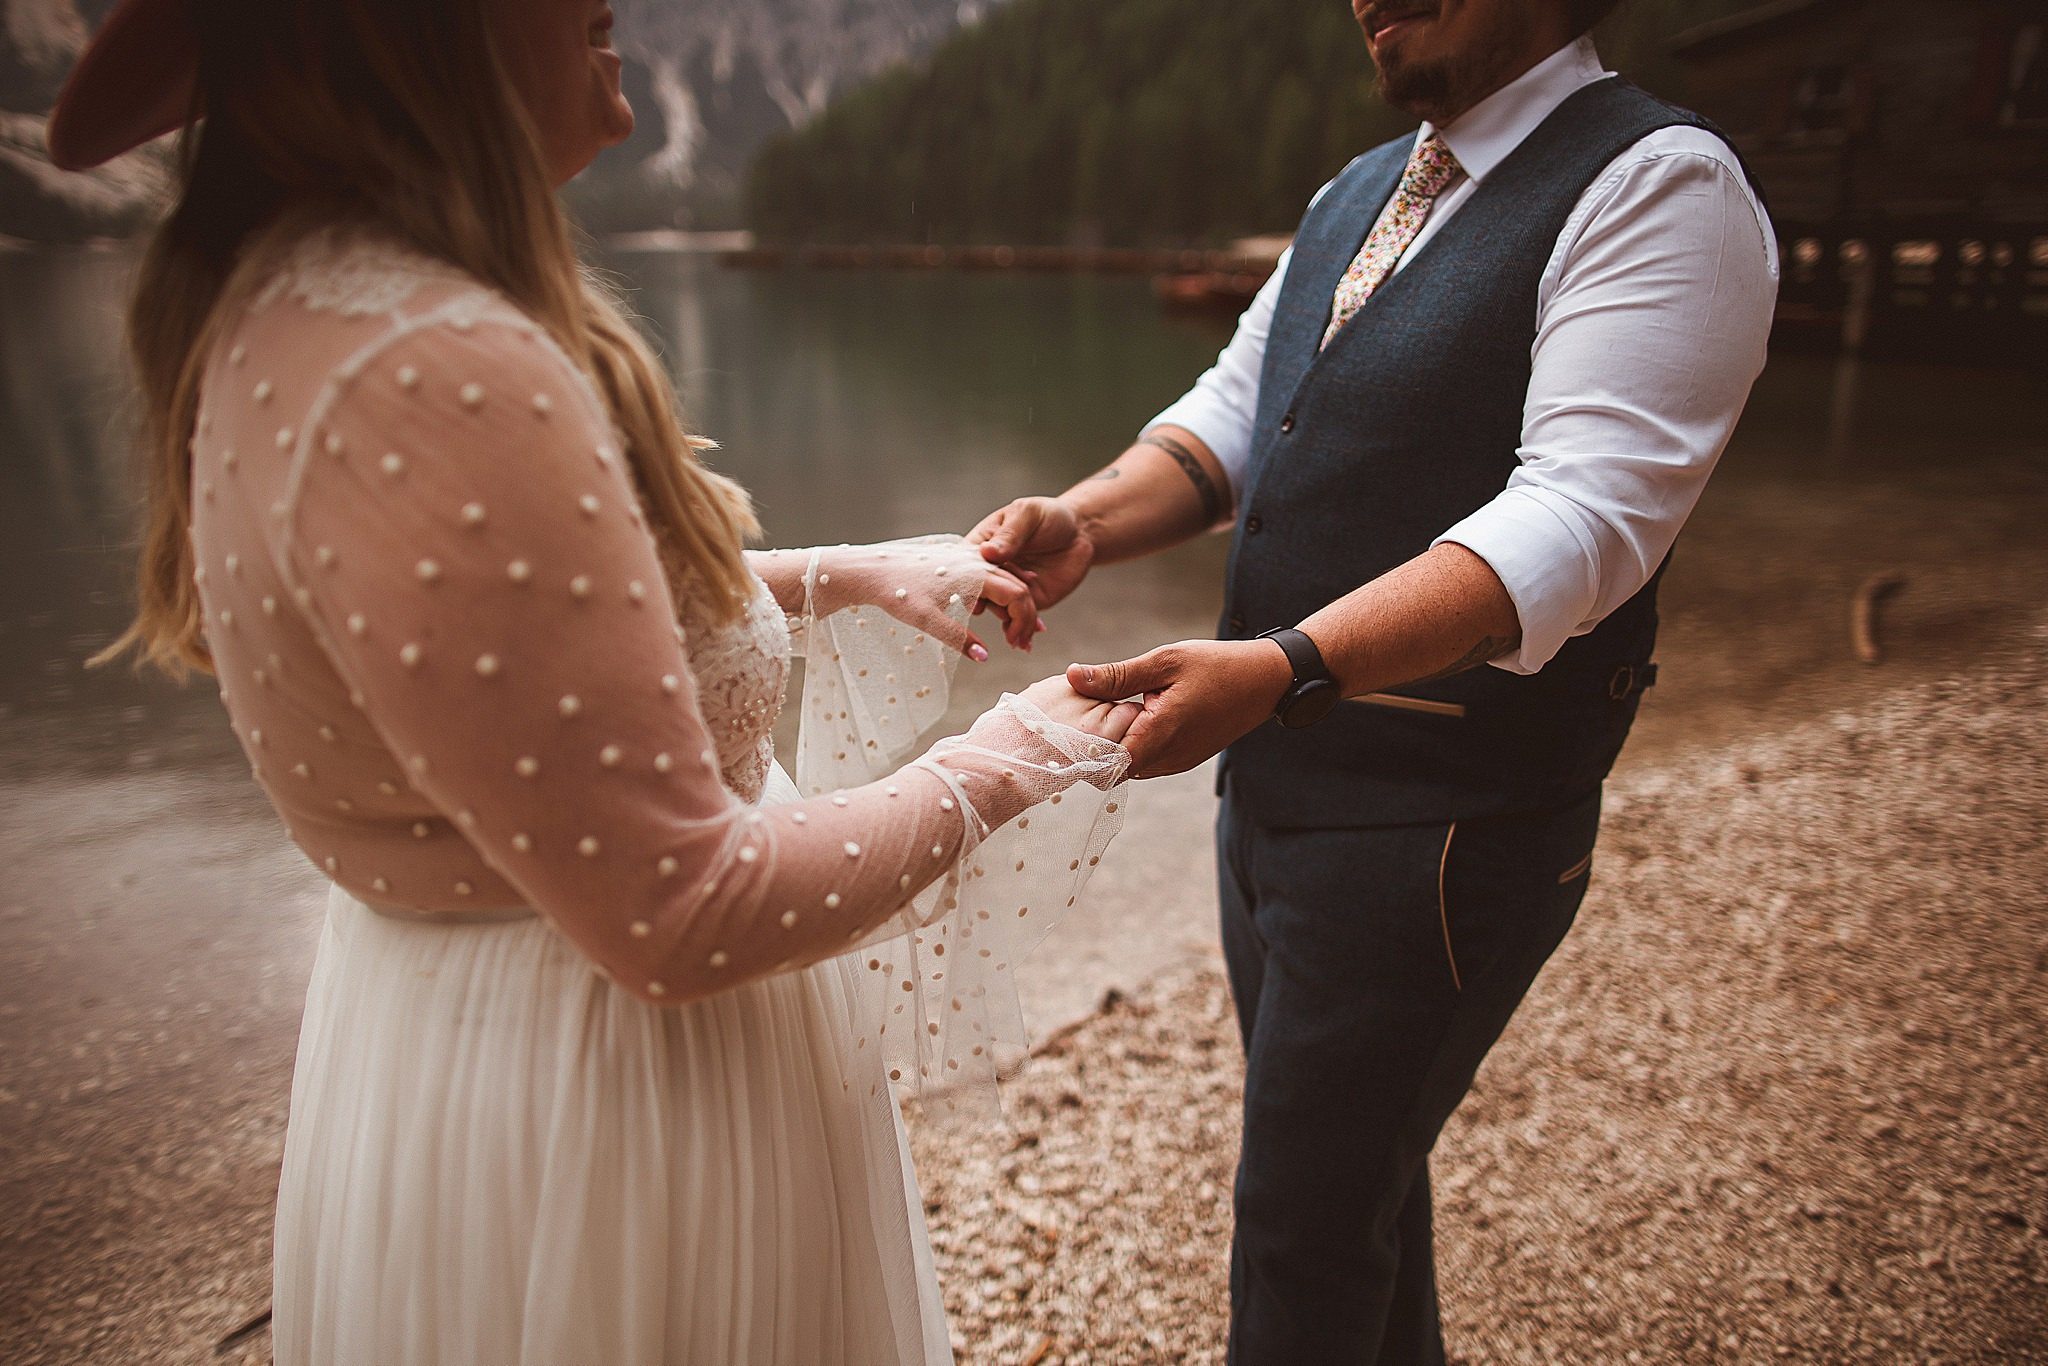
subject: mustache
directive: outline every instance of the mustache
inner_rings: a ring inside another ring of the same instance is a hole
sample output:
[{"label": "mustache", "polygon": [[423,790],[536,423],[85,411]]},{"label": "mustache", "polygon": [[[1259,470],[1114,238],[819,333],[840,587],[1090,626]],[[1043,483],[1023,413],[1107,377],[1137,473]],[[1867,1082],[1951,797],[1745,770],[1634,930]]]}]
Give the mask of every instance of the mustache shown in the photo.
[{"label": "mustache", "polygon": [[1435,17],[1442,6],[1434,0],[1375,0],[1371,3],[1361,3],[1355,6],[1356,18],[1369,33],[1398,19],[1416,17]]}]

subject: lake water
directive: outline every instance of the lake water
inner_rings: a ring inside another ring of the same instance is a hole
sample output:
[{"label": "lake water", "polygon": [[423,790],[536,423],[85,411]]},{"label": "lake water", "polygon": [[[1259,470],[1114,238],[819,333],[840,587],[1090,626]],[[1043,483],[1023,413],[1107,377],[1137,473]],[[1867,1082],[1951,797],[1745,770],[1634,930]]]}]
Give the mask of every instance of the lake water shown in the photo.
[{"label": "lake water", "polygon": [[[127,442],[132,408],[118,346],[130,250],[0,252],[0,1154],[0,1323],[49,1321],[70,1299],[104,1293],[184,1304],[194,1258],[208,1266],[236,1247],[191,1311],[198,1337],[261,1292],[268,1203],[321,880],[289,846],[252,784],[208,682],[184,688],[82,663],[123,624],[135,495]],[[2048,599],[2048,391],[2038,373],[1841,364],[1828,357],[1777,356],[1667,578],[1664,669],[1625,764],[1736,739],[1967,664]],[[1163,317],[1143,280],[928,273],[732,272],[700,257],[647,253],[611,257],[673,368],[695,426],[725,443],[717,462],[755,490],[774,543],[857,541],[966,526],[1009,496],[1059,488],[1103,464],[1214,355],[1228,324]],[[1034,970],[1032,1012],[1041,1025],[1077,1012],[1108,984],[1129,984],[1208,936],[1207,782],[1198,774],[1143,789],[1086,917],[1058,932]],[[1008,655],[965,677],[950,723],[1073,658],[1111,658],[1212,628],[1225,542],[1208,538],[1150,562],[1106,570],[1054,617],[1033,658]],[[1857,584],[1881,572],[1907,580],[1886,618],[1887,663],[1857,665],[1848,651],[1847,604]]]},{"label": "lake water", "polygon": [[[856,541],[966,526],[1011,495],[1055,490],[1102,465],[1204,366],[1227,335],[1227,323],[1162,316],[1142,279],[900,272],[728,271],[699,256],[645,253],[609,257],[675,373],[693,425],[724,443],[715,461],[755,491],[772,544]],[[240,768],[210,686],[181,689],[81,663],[124,622],[137,483],[128,446],[132,409],[120,351],[122,297],[133,254],[113,249],[0,253],[0,750],[11,782],[57,772]],[[2005,531],[2032,528],[2001,513],[2042,506],[2048,394],[2037,374],[1898,366],[1853,368],[1820,356],[1775,357],[1669,577],[1667,654],[1695,629],[1750,616],[1765,634],[1803,616],[1843,582],[1923,555],[1939,563],[2007,550]],[[1150,562],[1108,570],[1059,614],[1034,661],[1001,659],[986,682],[1015,687],[1068,658],[1128,650],[1212,628],[1224,542],[1212,537]],[[1801,667],[1819,667],[1791,642],[1751,639],[1748,649],[1793,648]],[[963,705],[985,701],[987,688],[969,688]]]}]

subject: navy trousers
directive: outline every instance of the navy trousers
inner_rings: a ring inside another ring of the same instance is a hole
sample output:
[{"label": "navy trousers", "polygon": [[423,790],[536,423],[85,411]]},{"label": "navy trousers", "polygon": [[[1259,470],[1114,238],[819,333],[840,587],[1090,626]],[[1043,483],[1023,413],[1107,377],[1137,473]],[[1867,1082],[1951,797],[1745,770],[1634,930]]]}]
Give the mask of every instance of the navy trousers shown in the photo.
[{"label": "navy trousers", "polygon": [[1442,1126],[1465,1095],[1484,1056],[1569,928],[1584,894],[1599,821],[1599,791],[1556,810],[1443,824],[1354,829],[1265,829],[1231,797],[1227,785],[1218,830],[1223,944],[1247,1057],[1242,1153],[1236,1181],[1229,1358],[1234,1366],[1431,1366],[1444,1360],[1437,1306],[1428,1159]]}]

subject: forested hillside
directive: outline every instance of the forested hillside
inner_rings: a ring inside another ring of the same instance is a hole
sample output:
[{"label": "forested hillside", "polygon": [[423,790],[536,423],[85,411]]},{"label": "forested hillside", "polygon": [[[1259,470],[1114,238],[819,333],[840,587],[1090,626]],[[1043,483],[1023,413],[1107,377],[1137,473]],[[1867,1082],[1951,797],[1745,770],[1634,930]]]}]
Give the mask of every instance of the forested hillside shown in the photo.
[{"label": "forested hillside", "polygon": [[[748,195],[749,221],[768,240],[825,242],[1202,243],[1293,227],[1308,195],[1356,153],[1413,125],[1375,99],[1363,40],[1345,0],[1229,0],[1228,4],[1191,5],[1185,0],[1011,0],[916,64],[886,73],[835,101],[822,116],[767,145],[753,166]],[[1747,6],[1747,0],[1634,0],[1600,35],[1607,60],[1653,88],[1671,89],[1676,75],[1662,51],[1671,33]]]}]

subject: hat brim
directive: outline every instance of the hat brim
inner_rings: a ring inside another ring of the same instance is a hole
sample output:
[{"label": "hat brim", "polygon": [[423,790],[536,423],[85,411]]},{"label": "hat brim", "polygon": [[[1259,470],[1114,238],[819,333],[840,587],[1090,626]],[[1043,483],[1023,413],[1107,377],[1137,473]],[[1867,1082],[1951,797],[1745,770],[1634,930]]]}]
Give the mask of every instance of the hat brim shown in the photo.
[{"label": "hat brim", "polygon": [[90,169],[185,126],[196,115],[199,47],[186,0],[122,0],[93,37],[70,74],[48,120],[46,136],[51,163],[69,172]]}]

